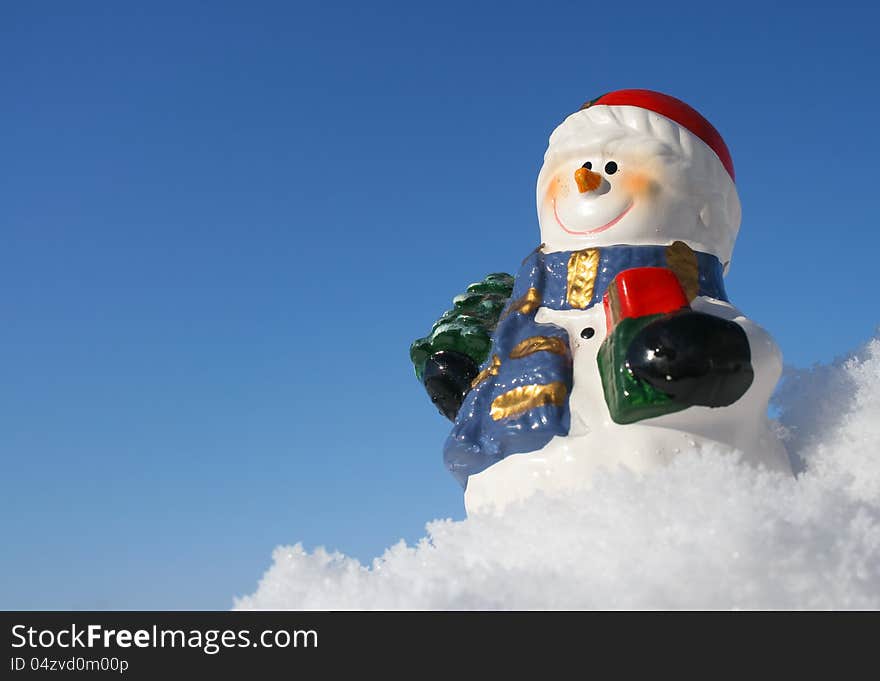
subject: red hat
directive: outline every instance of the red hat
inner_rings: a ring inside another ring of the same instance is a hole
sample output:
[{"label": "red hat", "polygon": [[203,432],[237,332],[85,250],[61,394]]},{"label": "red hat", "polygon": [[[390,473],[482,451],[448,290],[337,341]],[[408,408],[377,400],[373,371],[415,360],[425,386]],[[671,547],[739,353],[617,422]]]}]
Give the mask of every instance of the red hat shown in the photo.
[{"label": "red hat", "polygon": [[654,91],[642,89],[625,89],[611,92],[589,101],[582,106],[581,110],[600,105],[615,106],[633,106],[648,110],[668,118],[689,131],[708,145],[719,159],[733,180],[735,176],[732,158],[727,146],[720,134],[710,122],[688,104],[674,97]]}]

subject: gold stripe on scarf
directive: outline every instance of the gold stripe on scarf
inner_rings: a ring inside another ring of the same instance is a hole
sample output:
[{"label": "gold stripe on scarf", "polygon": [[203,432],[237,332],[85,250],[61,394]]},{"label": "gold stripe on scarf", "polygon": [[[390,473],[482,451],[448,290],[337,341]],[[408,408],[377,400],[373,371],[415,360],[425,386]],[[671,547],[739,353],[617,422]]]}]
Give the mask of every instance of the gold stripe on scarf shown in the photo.
[{"label": "gold stripe on scarf", "polygon": [[511,351],[509,355],[510,359],[518,359],[541,351],[545,351],[565,356],[568,354],[568,346],[560,337],[533,336],[522,341],[515,346]]},{"label": "gold stripe on scarf", "polygon": [[537,288],[531,287],[523,296],[511,303],[499,319],[499,322],[514,312],[519,312],[525,314],[529,314],[537,309],[541,301],[541,296]]},{"label": "gold stripe on scarf", "polygon": [[567,394],[567,388],[563,382],[554,382],[546,385],[534,384],[515,388],[504,393],[495,398],[491,404],[490,415],[493,420],[497,421],[519,415],[537,407],[548,405],[562,406]]},{"label": "gold stripe on scarf", "polygon": [[687,244],[681,241],[677,241],[665,248],[666,261],[669,268],[674,272],[682,287],[689,303],[695,298],[699,291],[699,266],[696,254]]},{"label": "gold stripe on scarf", "polygon": [[568,304],[574,308],[584,309],[588,307],[592,298],[599,261],[599,249],[591,248],[573,252],[569,259],[567,274],[567,291],[566,296]]},{"label": "gold stripe on scarf", "polygon": [[492,363],[481,371],[479,373],[473,380],[471,384],[471,388],[474,388],[491,376],[497,376],[501,365],[500,359],[497,355],[493,355]]}]

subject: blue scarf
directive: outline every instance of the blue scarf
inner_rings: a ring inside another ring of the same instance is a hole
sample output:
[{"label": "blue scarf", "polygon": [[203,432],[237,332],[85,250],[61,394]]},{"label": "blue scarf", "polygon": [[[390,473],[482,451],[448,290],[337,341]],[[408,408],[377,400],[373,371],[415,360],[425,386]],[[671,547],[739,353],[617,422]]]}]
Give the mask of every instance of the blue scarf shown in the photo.
[{"label": "blue scarf", "polygon": [[444,463],[456,479],[465,487],[469,476],[478,473],[511,454],[539,450],[557,435],[567,435],[570,424],[569,396],[573,385],[571,355],[567,331],[551,324],[538,324],[533,317],[540,306],[556,310],[587,309],[600,302],[610,282],[622,271],[637,267],[667,267],[674,270],[689,298],[699,295],[727,301],[720,260],[713,255],[693,251],[681,241],[669,246],[614,246],[598,249],[545,253],[538,249],[525,260],[516,277],[511,299],[494,332],[492,352],[463,403],[444,448]]}]

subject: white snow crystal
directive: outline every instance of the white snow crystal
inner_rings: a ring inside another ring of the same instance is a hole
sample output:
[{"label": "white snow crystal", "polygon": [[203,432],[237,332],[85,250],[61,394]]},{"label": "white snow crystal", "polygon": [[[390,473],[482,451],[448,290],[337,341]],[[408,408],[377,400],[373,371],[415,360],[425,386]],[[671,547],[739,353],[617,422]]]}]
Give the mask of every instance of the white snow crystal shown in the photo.
[{"label": "white snow crystal", "polygon": [[591,492],[565,498],[535,497],[496,516],[478,515],[463,521],[439,520],[427,524],[427,536],[412,547],[399,542],[367,566],[352,558],[320,548],[309,554],[300,544],[275,549],[274,561],[253,595],[235,600],[236,609],[769,609],[880,608],[880,336],[850,358],[830,366],[788,371],[777,401],[780,425],[799,474],[796,480],[738,464],[733,457],[710,451],[685,453],[668,467],[641,477],[621,471],[600,476]]}]

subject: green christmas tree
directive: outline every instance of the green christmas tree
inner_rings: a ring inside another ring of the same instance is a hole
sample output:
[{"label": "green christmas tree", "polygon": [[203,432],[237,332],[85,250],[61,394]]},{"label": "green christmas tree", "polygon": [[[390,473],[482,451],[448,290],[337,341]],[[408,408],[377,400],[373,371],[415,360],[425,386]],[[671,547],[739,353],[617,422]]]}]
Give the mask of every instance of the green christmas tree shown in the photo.
[{"label": "green christmas tree", "polygon": [[440,351],[452,351],[467,355],[478,367],[487,359],[491,346],[491,335],[497,325],[501,313],[512,292],[514,278],[506,273],[492,273],[480,282],[469,285],[464,293],[453,298],[453,307],[442,315],[433,326],[430,334],[413,342],[410,349],[410,356],[418,381],[423,381],[425,364],[429,357]]},{"label": "green christmas tree", "polygon": [[432,400],[444,415],[453,420],[470,386],[470,382],[487,358],[491,349],[492,337],[500,316],[512,292],[514,278],[506,273],[489,274],[483,281],[468,285],[466,292],[453,298],[453,307],[442,315],[432,327],[430,334],[413,342],[410,348],[410,356],[416,376],[425,386]]}]

